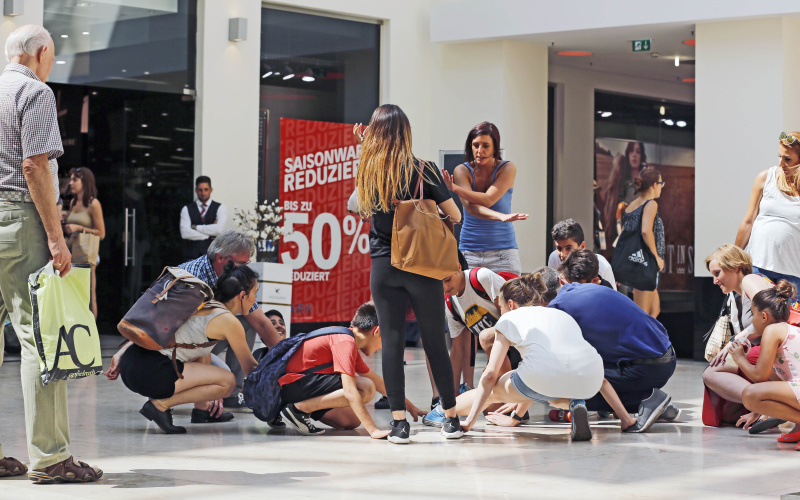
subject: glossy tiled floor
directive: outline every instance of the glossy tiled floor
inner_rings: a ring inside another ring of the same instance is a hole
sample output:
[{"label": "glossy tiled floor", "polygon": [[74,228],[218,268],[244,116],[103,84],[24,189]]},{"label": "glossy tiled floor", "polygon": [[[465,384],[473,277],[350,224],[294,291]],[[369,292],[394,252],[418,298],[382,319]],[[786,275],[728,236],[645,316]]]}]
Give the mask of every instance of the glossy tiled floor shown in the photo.
[{"label": "glossy tiled floor", "polygon": [[[190,427],[187,435],[165,435],[137,413],[144,399],[127,391],[120,381],[110,382],[101,377],[70,382],[71,449],[78,458],[105,469],[105,478],[98,484],[39,486],[24,478],[0,479],[0,499],[138,499],[213,498],[262,499],[393,498],[485,499],[520,498],[779,498],[781,494],[800,490],[800,455],[792,445],[777,445],[775,431],[753,437],[736,428],[706,429],[700,422],[702,363],[683,361],[666,389],[683,412],[678,424],[657,424],[646,434],[621,434],[616,421],[593,421],[594,439],[588,443],[570,443],[568,426],[547,422],[544,405],[533,406],[533,423],[514,430],[480,425],[459,441],[445,442],[434,429],[412,423],[412,443],[406,447],[369,439],[362,430],[304,437],[292,432],[276,433],[247,413],[238,413],[234,422],[215,425],[189,425],[190,407],[176,409],[176,423]],[[0,435],[6,454],[26,457],[19,383],[19,362],[9,356],[0,368]],[[409,397],[420,406],[430,400],[430,390],[420,350],[408,350],[406,371]],[[376,411],[378,425],[386,425],[390,418],[388,411]]]}]

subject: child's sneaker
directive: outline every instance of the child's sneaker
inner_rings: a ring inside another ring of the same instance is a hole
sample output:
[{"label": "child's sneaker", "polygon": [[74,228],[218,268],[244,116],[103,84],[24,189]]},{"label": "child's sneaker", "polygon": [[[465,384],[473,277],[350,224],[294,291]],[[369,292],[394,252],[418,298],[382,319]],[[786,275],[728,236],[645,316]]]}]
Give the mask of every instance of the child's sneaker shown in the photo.
[{"label": "child's sneaker", "polygon": [[570,400],[570,411],[572,419],[571,432],[571,437],[573,441],[589,441],[592,437],[592,431],[589,425],[588,416],[588,411],[583,400]]},{"label": "child's sneaker", "polygon": [[437,405],[428,414],[423,417],[423,424],[427,426],[436,427],[442,427],[445,421],[445,416],[441,405]]},{"label": "child's sneaker", "polygon": [[312,422],[309,414],[303,412],[297,409],[294,404],[290,404],[282,409],[280,413],[286,423],[302,434],[307,435],[317,435],[322,434],[326,431],[316,428]]},{"label": "child's sneaker", "polygon": [[570,411],[557,409],[549,410],[548,416],[549,420],[556,422],[571,422],[572,420]]},{"label": "child's sneaker", "polygon": [[458,439],[463,436],[463,432],[461,428],[459,419],[456,415],[456,417],[446,417],[442,426],[441,434],[447,439]]},{"label": "child's sneaker", "polygon": [[388,437],[388,441],[395,444],[408,444],[410,441],[410,425],[407,420],[403,419],[404,420],[392,420],[391,424],[392,428]]}]

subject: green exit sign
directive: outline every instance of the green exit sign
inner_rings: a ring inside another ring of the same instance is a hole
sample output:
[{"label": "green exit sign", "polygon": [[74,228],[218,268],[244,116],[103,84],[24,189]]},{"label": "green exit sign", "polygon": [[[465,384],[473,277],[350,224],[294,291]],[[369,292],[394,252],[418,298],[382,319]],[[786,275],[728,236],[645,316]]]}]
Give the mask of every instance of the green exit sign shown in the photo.
[{"label": "green exit sign", "polygon": [[642,40],[632,40],[632,48],[633,52],[647,52],[651,50],[651,45],[652,39],[646,39]]}]

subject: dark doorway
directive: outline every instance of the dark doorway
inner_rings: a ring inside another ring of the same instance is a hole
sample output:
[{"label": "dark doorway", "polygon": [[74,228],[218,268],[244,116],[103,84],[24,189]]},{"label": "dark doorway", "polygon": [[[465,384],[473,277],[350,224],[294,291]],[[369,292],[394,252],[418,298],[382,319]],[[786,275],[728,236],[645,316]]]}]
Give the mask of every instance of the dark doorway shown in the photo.
[{"label": "dark doorway", "polygon": [[[132,304],[160,273],[164,266],[181,264],[181,242],[179,230],[179,216],[181,207],[193,200],[194,152],[194,102],[173,94],[69,85],[51,84],[57,98],[65,154],[59,161],[59,172],[62,177],[73,167],[89,167],[95,175],[106,227],[106,237],[101,243],[97,276],[98,327],[103,334],[116,333],[116,325]],[[64,206],[69,207],[69,192]]]}]

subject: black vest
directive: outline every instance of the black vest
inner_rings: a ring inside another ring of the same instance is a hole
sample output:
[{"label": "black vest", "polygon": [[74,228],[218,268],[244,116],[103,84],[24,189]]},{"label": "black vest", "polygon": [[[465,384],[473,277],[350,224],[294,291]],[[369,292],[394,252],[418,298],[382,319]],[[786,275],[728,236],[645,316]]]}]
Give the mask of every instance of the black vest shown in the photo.
[{"label": "black vest", "polygon": [[[217,218],[217,213],[220,203],[212,201],[208,207],[203,217],[201,217],[198,205],[194,202],[186,206],[191,221],[191,225],[196,226],[214,224]],[[204,240],[183,240],[183,245],[184,259],[188,261],[199,257],[206,254],[207,250],[214,238],[211,237]]]}]

